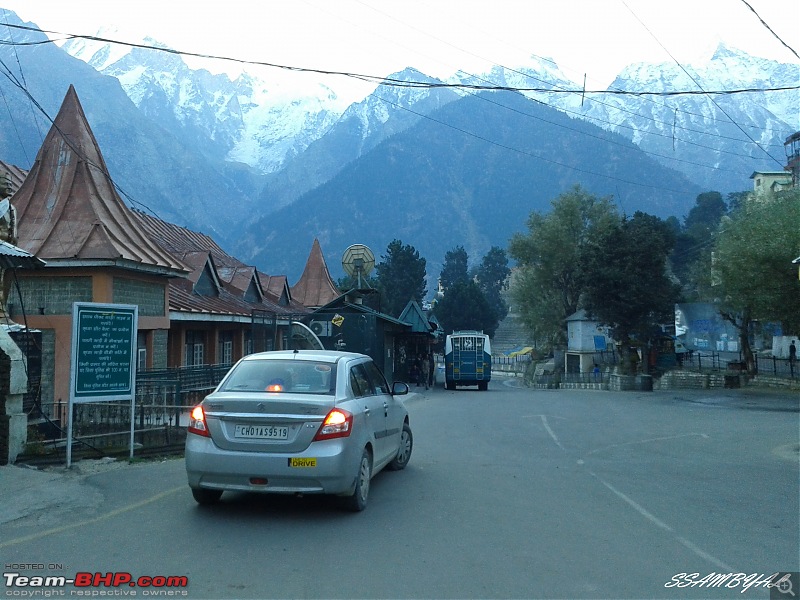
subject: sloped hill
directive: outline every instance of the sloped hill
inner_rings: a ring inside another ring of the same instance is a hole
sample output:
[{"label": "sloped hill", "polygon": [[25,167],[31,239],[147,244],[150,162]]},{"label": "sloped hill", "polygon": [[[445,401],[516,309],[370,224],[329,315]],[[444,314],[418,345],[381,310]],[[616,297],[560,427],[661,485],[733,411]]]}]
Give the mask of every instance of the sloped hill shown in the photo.
[{"label": "sloped hill", "polygon": [[314,238],[319,238],[334,277],[341,275],[337,261],[348,245],[355,243],[368,244],[379,257],[395,237],[416,247],[428,263],[428,276],[437,277],[446,251],[462,244],[475,262],[494,244],[505,248],[512,233],[523,230],[531,211],[548,212],[552,200],[578,183],[596,195],[613,195],[625,214],[640,210],[663,217],[685,215],[701,190],[687,181],[683,176],[656,163],[628,140],[513,93],[503,92],[469,96],[444,106],[406,131],[390,137],[328,181],[282,209],[265,216],[247,228],[235,252],[268,272],[287,273],[291,279],[299,276]]},{"label": "sloped hill", "polygon": [[[6,109],[0,113],[0,155],[4,161],[26,169],[31,167],[51,123],[34,105],[34,100],[52,117],[57,113],[70,84],[74,85],[112,177],[122,190],[125,201],[139,208],[153,209],[162,219],[208,233],[225,246],[240,221],[230,207],[235,204],[247,213],[261,183],[258,175],[244,165],[215,160],[199,151],[196,144],[184,142],[141,113],[128,97],[117,79],[101,74],[81,60],[72,57],[53,44],[41,43],[47,39],[43,33],[15,30],[15,46],[0,46],[0,60],[14,68],[13,75],[22,85],[13,85],[8,78],[1,78],[0,85]],[[33,26],[20,20],[11,11],[5,11],[6,23]]]}]

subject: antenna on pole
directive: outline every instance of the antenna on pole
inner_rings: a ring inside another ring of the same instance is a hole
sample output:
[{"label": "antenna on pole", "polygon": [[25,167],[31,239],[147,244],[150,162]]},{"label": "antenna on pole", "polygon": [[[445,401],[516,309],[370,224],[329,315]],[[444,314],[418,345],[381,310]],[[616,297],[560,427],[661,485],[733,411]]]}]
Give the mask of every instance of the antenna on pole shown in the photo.
[{"label": "antenna on pole", "polygon": [[374,255],[370,248],[362,244],[354,244],[347,248],[344,253],[342,259],[342,265],[343,269],[347,275],[356,280],[357,289],[370,288],[369,284],[366,278],[375,266],[375,260]]}]

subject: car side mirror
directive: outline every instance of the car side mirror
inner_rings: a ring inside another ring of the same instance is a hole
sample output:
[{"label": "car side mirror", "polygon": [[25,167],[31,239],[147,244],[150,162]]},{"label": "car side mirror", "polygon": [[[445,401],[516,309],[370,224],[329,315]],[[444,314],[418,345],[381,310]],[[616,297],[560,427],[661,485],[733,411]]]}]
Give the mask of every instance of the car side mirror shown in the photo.
[{"label": "car side mirror", "polygon": [[407,383],[403,382],[394,382],[392,386],[392,395],[405,395],[409,393],[409,387]]}]

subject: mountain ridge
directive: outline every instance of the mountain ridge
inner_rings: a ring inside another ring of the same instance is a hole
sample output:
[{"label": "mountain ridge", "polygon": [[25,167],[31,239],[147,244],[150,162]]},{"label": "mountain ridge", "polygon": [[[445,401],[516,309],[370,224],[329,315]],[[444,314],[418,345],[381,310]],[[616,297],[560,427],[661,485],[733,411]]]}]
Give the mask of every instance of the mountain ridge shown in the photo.
[{"label": "mountain ridge", "polygon": [[[441,107],[406,130],[389,137],[320,186],[246,227],[235,251],[269,270],[296,274],[304,259],[304,250],[317,238],[328,256],[339,256],[351,243],[365,243],[378,255],[395,237],[416,247],[429,264],[429,276],[439,271],[446,251],[462,244],[475,262],[493,245],[505,247],[513,232],[521,231],[532,210],[547,212],[553,198],[579,184],[598,196],[615,195],[622,213],[640,209],[663,217],[687,212],[701,190],[676,172],[660,166],[628,140],[580,121],[574,123],[563,113],[534,102],[517,93],[505,92],[503,100],[515,116],[510,118],[480,96],[470,95]],[[648,172],[653,181],[630,181],[620,175],[632,168]],[[551,157],[563,147],[571,149],[565,163]],[[334,278],[342,274],[333,259],[328,263]],[[483,93],[494,101],[496,93]],[[275,254],[274,246],[284,250]]]},{"label": "mountain ridge", "polygon": [[[361,237],[371,239],[377,255],[391,239],[387,236],[417,235],[431,265],[439,264],[444,243],[458,243],[451,233],[454,222],[474,261],[488,245],[505,245],[511,223],[520,230],[531,210],[548,211],[550,201],[579,182],[597,195],[613,195],[627,215],[639,209],[663,216],[683,217],[700,191],[742,191],[754,169],[776,169],[774,155],[782,156],[782,136],[794,129],[783,118],[797,109],[798,95],[738,94],[711,100],[702,96],[670,96],[653,103],[636,96],[642,85],[666,94],[680,79],[677,65],[629,65],[611,86],[632,92],[628,95],[583,95],[551,60],[533,56],[528,64],[511,69],[497,65],[485,74],[460,73],[443,82],[541,88],[516,94],[435,87],[443,83],[411,67],[391,77],[411,83],[380,86],[363,100],[345,105],[329,87],[305,79],[302,93],[295,97],[285,83],[268,85],[245,71],[235,78],[188,67],[180,55],[137,48],[123,50],[112,44],[91,44],[75,39],[61,47],[14,48],[22,57],[32,92],[50,112],[60,104],[59,87],[74,80],[113,177],[132,194],[128,201],[151,207],[164,219],[207,233],[265,271],[299,275],[311,243],[307,237],[317,231],[324,248],[335,253]],[[745,87],[750,80],[776,87],[799,80],[800,66],[751,57],[729,47],[719,47],[710,60],[692,71],[717,86]],[[5,122],[7,131],[17,128],[28,150],[20,152],[9,139],[0,144],[6,161],[24,165],[36,151],[37,129],[49,125],[21,117],[27,109],[19,90],[11,90],[16,123]],[[359,215],[380,211],[394,215],[395,233],[372,221],[364,233],[337,215],[336,201],[342,201],[337,213]],[[269,241],[293,245],[291,263],[270,257]],[[486,205],[507,217],[496,233],[486,232],[493,219]],[[729,121],[732,116],[772,155],[771,159]],[[535,147],[514,132],[538,136]],[[655,179],[665,182],[649,193],[642,192]],[[408,207],[405,213],[394,212],[393,199]],[[445,205],[449,220],[430,212]],[[376,188],[372,207],[365,181]],[[10,64],[16,61],[7,47],[4,51]],[[280,232],[265,224],[282,223]],[[423,176],[417,181],[402,170]],[[320,215],[314,202],[326,209]]]}]

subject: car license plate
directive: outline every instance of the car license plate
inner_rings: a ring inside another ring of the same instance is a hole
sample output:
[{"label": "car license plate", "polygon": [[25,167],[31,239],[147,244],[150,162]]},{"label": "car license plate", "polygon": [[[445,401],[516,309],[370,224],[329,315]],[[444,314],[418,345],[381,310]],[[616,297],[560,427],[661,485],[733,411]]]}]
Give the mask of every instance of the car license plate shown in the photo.
[{"label": "car license plate", "polygon": [[234,438],[284,440],[288,439],[289,428],[285,426],[240,425],[235,425]]},{"label": "car license plate", "polygon": [[316,467],[317,465],[317,458],[289,458],[289,467],[303,468]]}]

